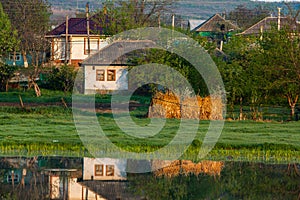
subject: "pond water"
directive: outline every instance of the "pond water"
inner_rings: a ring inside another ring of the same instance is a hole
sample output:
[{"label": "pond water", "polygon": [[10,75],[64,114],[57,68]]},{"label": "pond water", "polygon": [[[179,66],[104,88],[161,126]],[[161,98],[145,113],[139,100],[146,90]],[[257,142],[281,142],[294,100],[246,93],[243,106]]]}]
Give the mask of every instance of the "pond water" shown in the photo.
[{"label": "pond water", "polygon": [[[177,199],[290,199],[300,199],[300,164],[270,164],[228,161],[224,162],[220,161],[203,161],[196,163],[186,160],[165,161],[163,160],[135,160],[104,158],[36,157],[0,157],[0,199],[20,199],[24,200],[47,199],[92,200],[107,199],[111,200],[122,199],[152,199],[156,200]],[[149,171],[146,173],[134,173],[132,172]]]}]

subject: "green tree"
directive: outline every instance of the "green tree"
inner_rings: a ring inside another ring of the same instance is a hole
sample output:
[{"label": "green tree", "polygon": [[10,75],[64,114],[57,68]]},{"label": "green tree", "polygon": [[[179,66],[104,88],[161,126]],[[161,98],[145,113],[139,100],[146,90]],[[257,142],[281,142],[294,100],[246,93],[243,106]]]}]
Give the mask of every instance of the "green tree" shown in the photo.
[{"label": "green tree", "polygon": [[286,98],[291,110],[291,116],[294,117],[295,111],[295,107],[298,101],[300,92],[300,44],[299,32],[296,30],[292,30],[287,28],[279,31],[275,29],[270,32],[265,34],[263,38],[260,42],[261,49],[261,63],[265,68],[267,76],[272,82],[269,86],[269,88],[276,91],[276,93]]},{"label": "green tree", "polygon": [[33,65],[38,67],[41,54],[41,52],[45,52],[48,43],[44,37],[45,33],[49,31],[50,25],[49,27],[50,17],[51,13],[50,6],[47,0],[14,0],[8,1],[4,0],[0,0],[3,6],[4,10],[8,15],[13,27],[18,31],[18,36],[21,41],[20,46],[24,59],[24,64],[27,68],[27,64],[26,53],[32,55]]},{"label": "green tree", "polygon": [[[257,63],[258,55],[260,54],[259,49],[257,45],[257,39],[254,37],[246,37],[234,36],[228,43],[224,45],[224,52],[226,55],[226,59],[221,61],[217,61],[225,86],[227,94],[227,98],[230,108],[231,113],[235,113],[233,111],[235,105],[240,105],[240,110],[239,119],[243,119],[243,105],[250,105],[252,119],[257,119],[259,105],[264,102],[266,95],[266,81],[264,78],[264,74],[261,67]],[[231,116],[234,118],[236,116]]]},{"label": "green tree", "polygon": [[8,91],[8,85],[10,78],[12,78],[16,69],[16,67],[14,66],[10,66],[0,62],[0,91]]},{"label": "green tree", "polygon": [[19,48],[23,56],[24,63],[24,67],[28,67],[27,54],[29,54],[32,58],[33,69],[28,77],[29,83],[29,87],[33,86],[36,92],[36,97],[41,95],[38,84],[34,80],[39,76],[40,70],[40,60],[44,60],[45,53],[48,48],[49,44],[44,35],[49,31],[50,27],[49,25],[51,12],[50,6],[47,0],[14,0],[8,1],[4,0],[0,0],[2,4],[5,11],[9,17],[13,27],[18,31],[18,36],[21,42],[20,43]]},{"label": "green tree", "polygon": [[49,89],[60,90],[65,92],[66,93],[70,91],[72,91],[73,87],[77,72],[74,68],[73,66],[64,65],[58,68],[54,67],[53,67],[51,71],[46,78],[46,84]]},{"label": "green tree", "polygon": [[230,20],[236,23],[240,28],[245,29],[251,26],[259,21],[264,18],[268,16],[270,11],[260,6],[261,7],[249,8],[248,8],[243,5],[239,5],[226,16],[228,20]]},{"label": "green tree", "polygon": [[17,37],[17,33],[14,29],[13,31],[10,21],[8,17],[4,12],[2,6],[1,2],[0,5],[0,63],[1,61],[3,56],[9,52],[11,52],[15,50],[15,46],[16,46],[18,42]]},{"label": "green tree", "polygon": [[97,17],[94,19],[98,22],[104,27],[103,33],[108,35],[112,35],[131,29],[135,28],[139,28],[149,26],[158,26],[161,16],[166,13],[169,9],[174,0],[159,0],[153,1],[137,0],[133,0],[125,1],[120,0],[116,1],[105,1],[103,4],[103,8],[97,13]]}]

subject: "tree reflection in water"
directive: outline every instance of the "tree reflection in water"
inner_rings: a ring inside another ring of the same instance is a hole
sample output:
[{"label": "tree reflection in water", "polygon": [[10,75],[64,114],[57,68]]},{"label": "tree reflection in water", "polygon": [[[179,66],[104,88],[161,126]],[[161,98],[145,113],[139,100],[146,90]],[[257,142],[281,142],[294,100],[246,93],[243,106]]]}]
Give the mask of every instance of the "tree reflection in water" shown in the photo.
[{"label": "tree reflection in water", "polygon": [[292,164],[293,168],[289,165],[277,165],[257,163],[239,162],[225,162],[220,175],[214,173],[216,169],[212,168],[213,172],[194,174],[195,170],[192,166],[190,173],[186,171],[182,173],[175,167],[167,169],[165,175],[161,169],[158,173],[150,174],[138,174],[129,176],[132,191],[145,195],[148,199],[188,199],[186,200],[197,199],[300,199],[300,175],[296,172],[300,169],[300,164]]}]

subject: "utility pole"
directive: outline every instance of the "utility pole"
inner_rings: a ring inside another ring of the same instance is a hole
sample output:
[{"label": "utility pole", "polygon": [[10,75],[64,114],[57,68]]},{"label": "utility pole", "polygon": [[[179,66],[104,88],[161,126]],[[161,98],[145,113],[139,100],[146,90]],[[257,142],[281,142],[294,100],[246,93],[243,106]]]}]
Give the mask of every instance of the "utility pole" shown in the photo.
[{"label": "utility pole", "polygon": [[172,28],[174,31],[175,25],[175,14],[172,14]]},{"label": "utility pole", "polygon": [[89,3],[87,3],[86,6],[86,12],[87,26],[87,40],[88,52],[88,56],[90,56],[90,35],[89,20]]},{"label": "utility pole", "polygon": [[160,12],[159,10],[158,17],[158,27],[161,28],[161,21]]},{"label": "utility pole", "polygon": [[278,32],[281,28],[281,18],[280,20],[281,16],[281,9],[282,8],[278,7]]},{"label": "utility pole", "polygon": [[65,56],[64,63],[67,64],[68,58],[68,14],[66,17],[66,28],[65,33],[66,31],[65,36]]}]

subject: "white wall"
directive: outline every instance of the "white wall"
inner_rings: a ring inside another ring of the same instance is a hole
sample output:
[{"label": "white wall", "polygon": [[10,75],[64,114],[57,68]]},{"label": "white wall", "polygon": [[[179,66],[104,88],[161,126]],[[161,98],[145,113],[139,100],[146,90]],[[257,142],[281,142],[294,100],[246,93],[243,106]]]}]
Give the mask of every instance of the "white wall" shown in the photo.
[{"label": "white wall", "polygon": [[[83,162],[83,180],[91,180],[92,175],[93,177],[93,179],[96,180],[126,180],[127,175],[126,172],[127,161],[126,159],[122,159],[102,158],[87,158],[85,157]],[[95,176],[94,170],[94,166],[97,164],[101,164],[104,166],[103,169],[103,176]],[[114,165],[114,176],[106,176],[106,165]]]},{"label": "white wall", "polygon": [[[70,36],[69,41],[69,49],[72,61],[73,60],[83,60],[87,58],[88,54],[84,52],[84,48],[88,49],[87,48],[87,37],[77,36]],[[64,60],[65,58],[64,53],[65,55],[65,37],[62,37],[58,38],[54,38],[54,46],[53,44],[54,50],[54,56],[53,54],[54,60]],[[106,39],[101,39],[93,37],[91,37],[90,40],[90,44],[91,50],[95,50],[97,49],[97,51],[91,51],[91,55],[95,53],[99,50],[108,45],[108,43]]]},{"label": "white wall", "polygon": [[[86,192],[87,188],[84,187],[77,182],[77,178],[68,178],[68,188],[65,189],[67,190],[69,199],[74,200],[79,200],[86,199]],[[51,176],[49,177],[51,181],[51,183],[50,181],[52,191],[50,193],[50,199],[62,199],[63,195],[63,182],[62,177],[56,176]],[[105,199],[101,197],[101,196],[90,190],[88,190],[88,200],[105,200]]]},{"label": "white wall", "polygon": [[[72,200],[79,200],[86,199],[86,192],[87,188],[84,187],[78,183],[77,182],[77,178],[71,178],[69,184],[69,199]],[[101,197],[101,196],[90,190],[88,192],[88,200],[105,200],[105,199]]]},{"label": "white wall", "polygon": [[[85,94],[95,93],[97,89],[98,90],[128,90],[128,85],[127,74],[128,74],[126,66],[86,66],[84,67],[85,79]],[[96,81],[96,71],[99,69],[104,69],[105,71],[105,81]],[[116,80],[114,81],[107,81],[107,71],[108,69],[112,69],[116,70]]]}]

